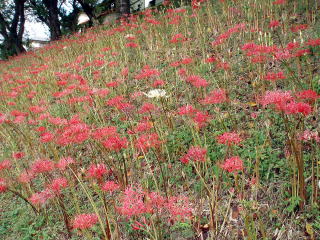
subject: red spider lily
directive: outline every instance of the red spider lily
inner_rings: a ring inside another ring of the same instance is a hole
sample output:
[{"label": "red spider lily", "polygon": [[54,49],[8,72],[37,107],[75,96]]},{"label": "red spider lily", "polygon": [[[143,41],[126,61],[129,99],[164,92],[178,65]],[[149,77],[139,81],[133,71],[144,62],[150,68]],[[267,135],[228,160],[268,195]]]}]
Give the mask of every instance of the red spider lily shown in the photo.
[{"label": "red spider lily", "polygon": [[136,141],[136,147],[140,150],[146,151],[150,149],[151,148],[155,148],[159,147],[162,143],[163,142],[159,140],[159,137],[157,133],[152,133],[150,134],[144,134],[138,137],[138,138]]},{"label": "red spider lily", "polygon": [[181,115],[193,115],[199,110],[195,109],[192,105],[185,105],[187,106],[183,106],[178,109],[178,114]]},{"label": "red spider lily", "polygon": [[2,193],[6,191],[7,189],[7,184],[5,179],[1,178],[0,179],[0,193]]},{"label": "red spider lily", "polygon": [[307,103],[301,102],[290,101],[292,102],[287,103],[284,108],[284,112],[287,114],[296,114],[300,113],[304,115],[305,116],[309,115],[312,111],[312,107]]},{"label": "red spider lily", "polygon": [[201,100],[201,103],[204,104],[216,104],[226,102],[228,101],[228,99],[226,91],[223,89],[217,89],[212,91],[204,98],[206,99]]},{"label": "red spider lily", "polygon": [[49,189],[46,189],[40,192],[36,193],[34,193],[29,199],[29,201],[35,205],[43,205],[49,200],[53,198],[54,196],[53,192]]},{"label": "red spider lily", "polygon": [[68,182],[66,178],[62,177],[61,178],[57,178],[52,181],[52,183],[51,183],[47,186],[47,190],[48,189],[52,191],[56,194],[60,194],[61,190],[67,187],[68,186]]},{"label": "red spider lily", "polygon": [[193,210],[190,206],[189,199],[185,196],[174,196],[169,198],[166,204],[166,209],[168,210],[170,218],[169,220],[170,222],[179,221],[183,221],[187,219],[191,219]]},{"label": "red spider lily", "polygon": [[181,158],[180,159],[181,162],[186,164],[190,162],[188,161],[201,162],[205,162],[206,160],[207,149],[199,147],[200,146],[191,146],[186,154]]},{"label": "red spider lily", "polygon": [[222,134],[218,136],[217,135],[217,139],[218,143],[223,144],[228,146],[235,145],[239,145],[239,144],[242,140],[239,134],[234,132],[226,132]]},{"label": "red spider lily", "polygon": [[112,106],[120,110],[124,110],[129,109],[133,106],[128,102],[126,102],[125,98],[122,96],[116,96],[116,97],[109,99],[106,104],[109,106]]},{"label": "red spider lily", "polygon": [[151,212],[151,209],[146,205],[144,201],[145,193],[141,188],[142,187],[137,187],[129,186],[124,192],[124,193],[120,201],[120,207],[117,208],[117,211],[122,215],[129,217],[141,215],[141,214]]},{"label": "red spider lily", "polygon": [[269,23],[269,28],[275,28],[280,26],[280,22],[278,20],[274,20]]},{"label": "red spider lily", "polygon": [[113,192],[120,189],[120,185],[116,183],[113,181],[108,181],[106,182],[105,182],[103,186],[101,188],[103,191],[112,193]]},{"label": "red spider lily", "polygon": [[122,149],[123,149],[127,148],[128,144],[128,142],[126,138],[125,137],[121,137],[116,135],[117,136],[110,136],[104,141],[102,143],[104,147],[111,151],[115,151],[118,152]]},{"label": "red spider lily", "polygon": [[87,171],[87,177],[90,178],[101,179],[104,175],[108,173],[108,171],[105,165],[105,164],[101,163],[103,164],[91,164]]},{"label": "red spider lily", "polygon": [[292,50],[300,47],[300,43],[298,42],[289,42],[287,45],[286,49],[288,50]]},{"label": "red spider lily", "polygon": [[110,136],[113,136],[117,134],[117,127],[113,126],[109,126],[105,127],[99,128],[95,130],[91,133],[91,135],[92,137],[97,140],[101,140],[106,138]]},{"label": "red spider lily", "polygon": [[31,172],[35,174],[38,174],[52,171],[55,167],[55,165],[52,161],[45,159],[40,159],[32,163],[31,168]]},{"label": "red spider lily", "polygon": [[282,71],[280,72],[275,73],[269,72],[263,77],[266,80],[274,82],[278,80],[285,79],[286,79],[286,77]]},{"label": "red spider lily", "polygon": [[7,159],[6,159],[0,162],[0,171],[4,170],[5,169],[9,169],[12,165],[11,161]]},{"label": "red spider lily", "polygon": [[170,43],[179,43],[184,42],[188,40],[188,38],[184,37],[184,35],[180,33],[177,33],[179,34],[175,34],[174,37],[173,35],[170,41]]},{"label": "red spider lily", "polygon": [[309,26],[306,24],[298,24],[300,25],[295,25],[290,28],[292,32],[296,32],[304,30],[308,28]]},{"label": "red spider lily", "polygon": [[146,103],[148,102],[144,103],[141,107],[138,112],[141,114],[148,113],[150,113],[156,110],[157,109],[155,105],[151,103]]},{"label": "red spider lily", "polygon": [[73,158],[69,157],[64,157],[63,159],[62,157],[56,165],[56,167],[60,170],[64,171],[70,164],[74,164],[75,162],[75,160]]},{"label": "red spider lily", "polygon": [[182,64],[187,65],[192,63],[193,61],[193,59],[191,58],[185,58],[180,61],[181,63]]},{"label": "red spider lily", "polygon": [[308,46],[314,46],[312,47],[319,46],[320,44],[320,38],[316,38],[318,39],[309,39],[305,44]]},{"label": "red spider lily", "polygon": [[208,63],[212,63],[217,61],[218,60],[214,57],[210,57],[204,60],[206,61],[204,62]]},{"label": "red spider lily", "polygon": [[19,182],[24,183],[29,183],[35,176],[35,174],[31,171],[25,171],[21,173],[18,178]]},{"label": "red spider lily", "polygon": [[96,214],[92,213],[88,214],[80,214],[74,217],[73,221],[72,222],[72,227],[75,229],[81,229],[81,230],[90,228],[98,222],[98,217]]},{"label": "red spider lily", "polygon": [[70,123],[65,127],[62,129],[58,130],[57,134],[56,135],[57,137],[56,142],[57,144],[65,146],[71,144],[76,143],[78,144],[83,142],[89,138],[90,136],[90,129],[88,125],[84,123],[78,122],[74,122],[76,123]]},{"label": "red spider lily", "polygon": [[137,48],[139,45],[137,43],[133,42],[129,42],[128,44],[127,42],[125,46],[129,48]]},{"label": "red spider lily", "polygon": [[15,152],[17,153],[13,153],[12,156],[14,159],[20,159],[24,157],[25,155],[25,153],[21,152]]},{"label": "red spider lily", "polygon": [[320,98],[320,94],[319,96],[315,91],[311,90],[305,90],[298,92],[295,94],[298,99],[305,100],[303,99],[315,101],[316,100],[319,98]]},{"label": "red spider lily", "polygon": [[286,0],[277,0],[271,3],[274,5],[281,5],[286,3]]},{"label": "red spider lily", "polygon": [[158,88],[157,87],[165,85],[165,82],[163,80],[157,79],[159,80],[155,80],[152,85],[154,88]]},{"label": "red spider lily", "polygon": [[134,133],[139,133],[146,132],[150,131],[153,127],[153,126],[152,122],[151,122],[147,120],[142,120],[144,121],[139,122],[135,128],[133,130]]},{"label": "red spider lily", "polygon": [[221,166],[221,168],[229,172],[234,172],[243,171],[244,166],[243,165],[243,161],[237,156],[233,156],[233,157],[226,159],[226,160]]},{"label": "red spider lily", "polygon": [[40,134],[40,140],[43,144],[44,143],[50,142],[54,140],[54,134],[53,134],[50,132],[44,132]]},{"label": "red spider lily", "polygon": [[271,104],[275,105],[278,110],[282,110],[286,103],[293,100],[293,98],[290,91],[286,91],[276,90],[274,91],[267,91],[265,95],[260,99],[260,102],[264,107]]},{"label": "red spider lily", "polygon": [[201,128],[205,126],[206,126],[207,122],[211,119],[211,116],[206,112],[197,111],[193,117],[192,116],[192,120],[196,123],[199,128]]},{"label": "red spider lily", "polygon": [[208,86],[208,82],[204,79],[199,76],[195,75],[191,75],[186,78],[186,81],[190,83],[192,85],[197,88],[203,87],[207,87]]},{"label": "red spider lily", "polygon": [[150,66],[146,65],[146,67],[145,65],[139,74],[135,76],[135,79],[139,80],[142,79],[146,79],[154,77],[160,76],[160,72],[156,69],[151,69]]}]

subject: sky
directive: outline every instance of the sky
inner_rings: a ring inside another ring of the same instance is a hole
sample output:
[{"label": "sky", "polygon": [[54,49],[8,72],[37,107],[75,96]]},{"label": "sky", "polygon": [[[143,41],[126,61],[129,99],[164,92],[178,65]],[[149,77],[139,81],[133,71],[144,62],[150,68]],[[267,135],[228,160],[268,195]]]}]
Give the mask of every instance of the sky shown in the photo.
[{"label": "sky", "polygon": [[26,21],[25,26],[25,30],[24,37],[29,39],[36,40],[49,40],[49,31],[48,27],[40,22],[30,21]]}]

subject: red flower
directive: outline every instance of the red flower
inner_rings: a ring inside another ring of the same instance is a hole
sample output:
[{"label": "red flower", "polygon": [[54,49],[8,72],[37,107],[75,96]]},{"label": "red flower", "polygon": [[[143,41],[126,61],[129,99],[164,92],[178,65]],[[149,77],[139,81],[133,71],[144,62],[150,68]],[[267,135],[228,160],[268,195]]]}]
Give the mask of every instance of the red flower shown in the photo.
[{"label": "red flower", "polygon": [[152,209],[148,208],[144,201],[145,193],[141,188],[142,187],[137,187],[129,186],[125,191],[123,196],[121,200],[121,206],[117,208],[118,212],[122,215],[129,217],[140,215],[144,213],[150,212],[151,210]]},{"label": "red flower", "polygon": [[20,159],[24,157],[26,155],[22,152],[15,152],[17,153],[13,153],[12,156],[12,157],[16,159]]},{"label": "red flower", "polygon": [[198,88],[203,87],[204,87],[208,86],[208,82],[204,79],[199,76],[195,75],[192,75],[186,78],[187,83],[188,82],[192,85]]},{"label": "red flower", "polygon": [[318,95],[315,91],[311,90],[304,90],[296,93],[296,97],[299,99],[305,99],[314,101],[318,99],[319,97],[320,99],[320,95]]},{"label": "red flower", "polygon": [[65,170],[66,169],[68,165],[75,163],[74,159],[70,157],[64,157],[66,158],[61,158],[59,162],[56,165],[57,168],[61,170]]},{"label": "red flower", "polygon": [[313,47],[318,46],[320,45],[320,38],[316,38],[318,39],[309,39],[307,43],[306,41],[306,45],[309,46],[315,46]]},{"label": "red flower", "polygon": [[156,110],[156,106],[155,108],[154,104],[146,102],[146,103],[143,104],[138,112],[141,114],[148,113],[152,112],[152,111]]},{"label": "red flower", "polygon": [[11,163],[8,159],[6,159],[0,162],[0,171],[2,171],[4,169],[9,169],[10,168],[12,164]]},{"label": "red flower", "polygon": [[102,140],[108,137],[113,136],[117,134],[117,127],[113,126],[109,126],[105,127],[99,128],[93,131],[91,135],[92,135],[94,139],[98,140]]},{"label": "red flower", "polygon": [[206,160],[207,149],[196,146],[192,146],[188,151],[180,160],[183,163],[189,163],[189,161],[200,162],[205,162]]},{"label": "red flower", "polygon": [[151,148],[156,148],[160,146],[162,142],[162,141],[159,140],[159,138],[158,134],[154,133],[150,133],[152,134],[144,134],[140,136],[139,137],[136,141],[136,146],[137,148],[142,150],[145,151],[149,150]]},{"label": "red flower", "polygon": [[62,189],[67,187],[68,186],[68,182],[66,178],[62,177],[61,178],[57,178],[52,181],[52,183],[47,186],[47,189],[52,190],[54,193],[59,194],[60,194],[61,190]]},{"label": "red flower", "polygon": [[292,32],[296,32],[307,29],[309,26],[306,24],[301,24],[293,26],[292,25],[291,30]]},{"label": "red flower", "polygon": [[29,199],[29,201],[36,205],[43,205],[50,199],[54,197],[54,196],[53,192],[49,189],[46,189],[40,192],[36,193],[34,193]]},{"label": "red flower", "polygon": [[280,22],[276,20],[274,20],[269,23],[269,28],[274,28],[280,26]]},{"label": "red flower", "polygon": [[225,163],[221,165],[221,168],[229,172],[231,172],[242,171],[244,167],[243,166],[243,161],[237,156],[236,156],[226,159]]},{"label": "red flower", "polygon": [[5,179],[1,178],[0,179],[0,193],[5,192],[7,189],[7,185]]},{"label": "red flower", "polygon": [[54,163],[52,161],[45,159],[41,159],[36,161],[31,165],[31,169],[32,173],[36,174],[48,172],[52,171],[55,167]]},{"label": "red flower", "polygon": [[197,111],[193,117],[192,118],[195,123],[196,123],[199,128],[204,127],[208,121],[209,121],[211,117],[210,116],[207,112],[204,113],[200,111]]},{"label": "red flower", "polygon": [[90,213],[92,214],[80,214],[76,216],[73,220],[73,221],[72,225],[74,229],[85,229],[90,228],[98,222],[98,218],[96,214]]},{"label": "red flower", "polygon": [[87,177],[90,178],[94,178],[99,179],[103,177],[103,175],[104,175],[108,172],[106,167],[103,163],[101,164],[91,164],[88,170],[87,171]]},{"label": "red flower", "polygon": [[312,111],[312,109],[310,105],[306,103],[302,102],[296,102],[292,101],[285,105],[285,106],[284,110],[286,114],[296,114],[301,113],[305,116],[309,115]]},{"label": "red flower", "polygon": [[119,184],[118,184],[113,181],[108,181],[106,182],[105,182],[103,186],[101,188],[102,190],[107,192],[111,192],[111,193],[119,189],[120,188]]},{"label": "red flower", "polygon": [[272,4],[277,5],[285,4],[286,1],[284,0],[277,0],[273,2],[272,3]]},{"label": "red flower", "polygon": [[187,106],[180,107],[178,110],[178,114],[181,115],[193,115],[199,110],[195,109],[192,105],[185,105]]},{"label": "red flower", "polygon": [[217,135],[217,139],[218,143],[228,145],[228,146],[235,145],[239,145],[239,144],[242,140],[239,134],[238,134],[234,132],[226,132],[222,134],[218,136]]},{"label": "red flower", "polygon": [[204,98],[206,99],[201,100],[201,103],[204,104],[216,104],[226,102],[228,100],[226,92],[224,89],[217,89],[212,91]]},{"label": "red flower", "polygon": [[290,91],[286,91],[276,90],[274,91],[267,91],[265,95],[261,98],[260,103],[264,106],[271,105],[269,104],[274,104],[278,110],[279,110],[283,109],[286,103],[293,100],[293,98]]},{"label": "red flower", "polygon": [[103,146],[111,151],[115,151],[117,152],[123,149],[127,148],[128,142],[126,138],[124,137],[120,138],[122,137],[115,135],[117,136],[111,136],[107,138],[103,143],[102,141]]},{"label": "red flower", "polygon": [[262,77],[266,80],[274,82],[281,79],[286,79],[286,78],[283,72],[273,73],[272,72],[268,72],[266,76]]},{"label": "red flower", "polygon": [[133,129],[133,132],[136,133],[146,132],[153,128],[152,122],[145,120],[140,122],[139,122],[137,126]]}]

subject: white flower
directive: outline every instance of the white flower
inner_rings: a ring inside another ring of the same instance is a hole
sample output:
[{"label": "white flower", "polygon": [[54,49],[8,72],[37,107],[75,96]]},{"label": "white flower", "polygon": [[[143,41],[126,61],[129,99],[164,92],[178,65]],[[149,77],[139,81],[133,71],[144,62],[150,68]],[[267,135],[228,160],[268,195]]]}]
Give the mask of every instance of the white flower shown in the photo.
[{"label": "white flower", "polygon": [[166,95],[166,91],[162,89],[155,89],[151,90],[147,93],[142,93],[149,98],[154,98],[169,97]]}]

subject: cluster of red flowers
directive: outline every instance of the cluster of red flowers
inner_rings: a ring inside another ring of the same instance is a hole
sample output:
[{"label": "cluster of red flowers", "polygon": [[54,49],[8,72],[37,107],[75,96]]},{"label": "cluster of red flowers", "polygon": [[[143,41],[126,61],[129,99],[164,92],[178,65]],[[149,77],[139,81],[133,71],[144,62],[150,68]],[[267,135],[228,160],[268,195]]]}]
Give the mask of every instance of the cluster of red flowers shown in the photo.
[{"label": "cluster of red flowers", "polygon": [[246,26],[246,24],[245,23],[241,23],[234,26],[235,27],[230,28],[225,32],[224,33],[219,35],[216,39],[216,40],[211,43],[212,46],[216,46],[221,44],[231,37],[234,34],[241,31],[241,30],[245,30]]},{"label": "cluster of red flowers", "polygon": [[223,144],[228,146],[235,145],[239,145],[239,144],[242,140],[239,134],[234,132],[226,132],[222,134],[218,136],[217,135],[217,139],[218,143]]},{"label": "cluster of red flowers", "polygon": [[226,91],[223,89],[217,89],[212,91],[202,100],[201,101],[202,104],[216,104],[226,102],[228,101],[228,99]]},{"label": "cluster of red flowers", "polygon": [[[273,91],[267,91],[265,95],[261,98],[260,103],[264,106],[270,105],[274,105],[275,106],[277,110],[281,111],[287,114],[296,114],[300,113],[304,115],[305,116],[309,115],[312,111],[312,109],[311,105],[305,102],[296,102],[294,98],[291,93],[292,92],[286,91],[277,90]],[[298,92],[296,96],[300,96],[300,99],[314,99],[316,95],[317,94],[310,90],[307,92]]]},{"label": "cluster of red flowers", "polygon": [[[140,187],[129,186],[124,192],[120,202],[120,206],[116,209],[120,214],[125,216],[129,218],[134,217],[142,217],[140,216],[147,213],[151,214],[156,213],[163,219],[167,219],[169,221],[174,221],[178,220],[182,221],[191,217],[193,209],[191,208],[187,197],[183,196],[175,196],[167,198],[163,197],[158,193],[154,192],[149,193],[142,190],[142,188]],[[147,201],[144,199],[148,199]]]},{"label": "cluster of red flowers", "polygon": [[178,114],[183,116],[184,115],[185,115],[191,118],[196,125],[197,127],[201,128],[205,126],[206,126],[207,122],[211,119],[210,115],[206,112],[202,112],[196,109],[193,106],[189,105],[185,105],[187,106],[180,107],[178,110]]},{"label": "cluster of red flowers", "polygon": [[74,217],[72,224],[72,227],[75,229],[81,229],[81,230],[90,228],[98,222],[98,216],[95,214],[92,213],[88,214],[80,214]]},{"label": "cluster of red flowers", "polygon": [[237,173],[239,171],[243,171],[243,161],[238,156],[234,156],[227,159],[226,160],[221,166],[221,168],[228,172]]},{"label": "cluster of red flowers", "polygon": [[268,72],[263,78],[266,80],[274,82],[278,80],[285,79],[286,79],[286,77],[282,71],[280,72],[275,73],[271,72]]},{"label": "cluster of red flowers", "polygon": [[205,162],[206,160],[207,149],[199,147],[200,146],[191,146],[186,154],[182,157],[180,159],[181,162],[186,164],[190,162],[190,161],[199,162]]}]

